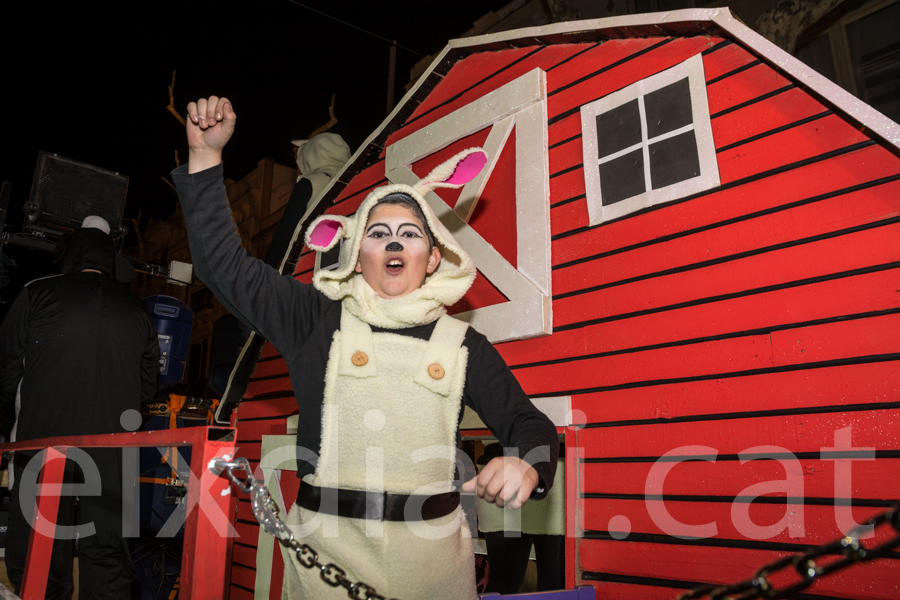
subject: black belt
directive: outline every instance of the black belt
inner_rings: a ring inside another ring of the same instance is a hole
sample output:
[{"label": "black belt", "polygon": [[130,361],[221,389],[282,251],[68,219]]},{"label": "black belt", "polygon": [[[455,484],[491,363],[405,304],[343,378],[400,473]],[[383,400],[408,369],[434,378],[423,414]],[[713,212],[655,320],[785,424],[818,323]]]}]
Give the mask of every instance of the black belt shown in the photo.
[{"label": "black belt", "polygon": [[430,520],[445,516],[453,512],[460,505],[460,493],[455,491],[432,495],[405,495],[388,493],[316,487],[301,480],[297,503],[302,508],[316,512],[350,518],[389,521],[419,521]]}]

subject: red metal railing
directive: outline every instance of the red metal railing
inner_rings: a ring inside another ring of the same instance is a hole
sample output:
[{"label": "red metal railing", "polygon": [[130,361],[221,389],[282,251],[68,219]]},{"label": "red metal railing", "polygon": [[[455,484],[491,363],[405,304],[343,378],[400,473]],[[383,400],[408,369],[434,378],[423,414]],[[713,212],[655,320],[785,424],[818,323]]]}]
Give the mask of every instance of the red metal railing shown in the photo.
[{"label": "red metal railing", "polygon": [[[187,516],[185,526],[181,576],[180,597],[184,600],[224,600],[227,596],[231,550],[235,533],[232,523],[234,497],[231,493],[229,479],[212,474],[208,467],[215,458],[235,455],[235,428],[197,427],[191,428],[144,432],[55,437],[0,445],[0,451],[48,450],[43,455],[40,482],[21,594],[22,600],[41,600],[45,596],[53,539],[48,533],[54,530],[64,472],[65,456],[68,448],[111,447],[149,447],[192,446],[191,471],[186,500]],[[42,518],[49,521],[38,528],[36,523]]]}]

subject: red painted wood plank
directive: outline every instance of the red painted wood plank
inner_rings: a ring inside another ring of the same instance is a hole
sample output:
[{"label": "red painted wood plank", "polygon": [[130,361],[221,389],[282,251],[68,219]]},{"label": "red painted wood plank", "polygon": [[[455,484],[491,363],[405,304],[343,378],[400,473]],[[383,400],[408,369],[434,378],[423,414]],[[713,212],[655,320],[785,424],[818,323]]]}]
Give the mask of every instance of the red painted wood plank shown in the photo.
[{"label": "red painted wood plank", "polygon": [[736,106],[783,87],[790,85],[789,81],[766,64],[760,64],[746,70],[707,86],[707,92],[709,111],[711,116],[722,111]]},{"label": "red painted wood plank", "polygon": [[854,448],[868,447],[878,450],[900,450],[900,429],[884,426],[900,416],[899,409],[881,409],[861,412],[845,412],[767,417],[752,417],[719,421],[624,426],[583,430],[579,436],[585,458],[649,456],[658,457],[668,453],[672,455],[691,455],[710,452],[698,450],[697,446],[713,448],[721,454],[737,454],[759,446],[776,446],[788,452],[819,452],[824,448],[835,447],[835,431],[852,426],[852,444]]},{"label": "red painted wood plank", "polygon": [[562,44],[545,47],[480,84],[466,91],[451,102],[438,107],[416,120],[409,123],[389,137],[385,147],[394,143],[421,129],[447,115],[537,68],[545,70],[557,64],[566,58],[580,51],[584,46],[580,44]]},{"label": "red painted wood plank", "polygon": [[720,148],[821,113],[827,110],[825,106],[821,104],[800,88],[794,88],[783,93],[753,104],[742,109],[731,112],[712,120],[712,130],[716,148]]},{"label": "red painted wood plank", "polygon": [[692,37],[677,39],[658,48],[562,91],[548,98],[548,114],[550,119],[615,91],[682,62],[719,42],[720,38]]},{"label": "red painted wood plank", "polygon": [[553,294],[563,294],[592,286],[601,285],[706,261],[717,259],[892,218],[900,215],[900,180],[882,185],[738,222],[657,244],[651,245],[554,270],[553,275]]},{"label": "red painted wood plank", "polygon": [[704,70],[706,80],[710,81],[756,60],[756,57],[749,53],[740,44],[735,43],[711,53],[703,56]]},{"label": "red painted wood plank", "polygon": [[[583,197],[560,206],[551,206],[550,214],[551,224],[551,236],[553,237],[588,226],[590,222],[586,199]],[[573,244],[567,243],[567,237],[553,243],[554,246],[562,244],[568,247]],[[591,254],[592,246],[578,248],[582,252]],[[573,237],[584,235],[590,236],[592,229]],[[552,260],[555,260],[555,252]]]},{"label": "red painted wood plank", "polygon": [[820,119],[747,143],[717,154],[720,178],[723,184],[747,177],[858,143],[869,141],[869,137],[856,129],[837,115],[830,115]]},{"label": "red painted wood plank", "polygon": [[354,195],[359,193],[366,188],[380,182],[385,181],[384,161],[380,160],[366,168],[351,179],[351,180],[341,191],[335,199],[335,203],[341,202]]},{"label": "red painted wood plank", "polygon": [[636,382],[682,377],[705,376],[754,369],[768,368],[772,366],[771,352],[768,335],[757,335],[639,352],[517,369],[513,372],[528,395],[554,394],[564,391],[619,385]]},{"label": "red painted wood plank", "polygon": [[407,119],[407,123],[419,117],[426,112],[431,110],[438,105],[449,100],[454,96],[461,93],[476,83],[492,76],[515,61],[533,52],[536,48],[534,45],[529,47],[515,48],[490,52],[481,52],[468,56],[454,65],[428,96]]},{"label": "red painted wood plank", "polygon": [[[772,460],[753,460],[741,465],[739,461],[719,460],[715,462],[689,461],[676,464],[665,476],[663,490],[665,495],[704,496],[739,496],[756,495],[753,491],[745,491],[749,486],[767,482],[785,482],[788,476],[786,468],[781,462]],[[653,463],[589,463],[583,465],[582,489],[583,493],[628,494],[645,495],[647,481],[654,468]],[[900,487],[900,459],[851,460],[850,498],[894,500]],[[802,473],[802,481],[799,487],[791,485],[791,496],[820,498],[847,497],[841,488],[835,485],[844,483],[841,479],[844,475],[835,475],[836,460],[806,459],[791,460]],[[599,526],[585,526],[589,529],[606,529],[606,522]],[[829,525],[835,526],[833,519]],[[833,514],[833,507],[828,507]]]},{"label": "red painted wood plank", "polygon": [[900,278],[900,270],[891,269],[715,302],[602,323],[582,328],[559,332],[538,342],[518,341],[497,346],[502,356],[511,366],[590,354],[610,352],[745,331],[765,329],[797,323],[890,309],[900,307],[900,297],[896,283]]},{"label": "red painted wood plank", "polygon": [[803,364],[807,363],[900,352],[900,315],[893,314],[801,328],[771,333],[773,357],[777,366]]},{"label": "red painted wood plank", "polygon": [[236,451],[236,456],[246,457],[250,462],[257,462],[260,460],[261,446],[261,442],[252,441],[248,441],[244,438],[240,438],[237,450]]},{"label": "red painted wood plank", "polygon": [[280,357],[275,359],[261,362],[258,362],[251,379],[256,379],[278,375],[282,376],[287,374],[288,371],[285,359]]},{"label": "red painted wood plank", "polygon": [[255,421],[238,421],[237,426],[237,438],[240,440],[260,440],[263,435],[286,435],[286,420],[283,418]]},{"label": "red painted wood plank", "polygon": [[292,396],[290,397],[248,401],[243,402],[237,410],[238,420],[256,419],[266,417],[272,417],[281,418],[298,412],[297,400]]},{"label": "red painted wood plank", "polygon": [[315,268],[315,260],[316,256],[314,252],[311,252],[301,257],[297,264],[295,271],[295,273],[301,273],[308,270]]},{"label": "red painted wood plank", "polygon": [[592,423],[644,419],[674,418],[687,416],[736,413],[748,411],[791,409],[811,407],[893,402],[900,396],[900,361],[880,362],[698,381],[592,393],[572,397],[573,410],[580,411],[583,422]]},{"label": "red painted wood plank", "polygon": [[607,67],[617,62],[631,57],[637,53],[663,41],[668,38],[662,37],[654,37],[639,39],[622,39],[608,40],[582,54],[576,59],[570,61],[548,72],[547,80],[548,94],[552,94],[562,87]]},{"label": "red painted wood plank", "polygon": [[[232,557],[233,561],[239,563],[251,566],[256,564],[256,560],[257,552],[256,548],[250,548],[241,545],[235,544],[233,548],[233,553]],[[250,506],[250,502],[240,502],[239,505],[245,505]]]},{"label": "red painted wood plank", "polygon": [[[236,540],[242,543],[256,547],[258,545],[259,525],[254,522],[253,524],[242,522],[236,522],[234,526],[237,533]],[[248,587],[255,587],[252,585]]]},{"label": "red painted wood plank", "polygon": [[581,165],[583,161],[582,144],[580,138],[578,138],[549,150],[549,154],[548,158],[549,164],[549,172],[551,176],[564,170],[577,165]]},{"label": "red painted wood plank", "polygon": [[[841,537],[843,532],[836,522],[834,506],[762,504],[736,504],[741,516],[732,518],[732,503],[697,502],[613,499],[584,499],[584,529],[604,531],[615,528],[616,521],[610,526],[611,519],[620,515],[627,517],[633,533],[690,537],[704,537],[703,532],[712,528],[704,525],[714,522],[716,527],[713,539],[746,540],[781,543],[820,545]],[[861,523],[883,512],[885,508],[861,507],[854,506],[849,510],[855,523]],[[803,535],[793,535],[789,526],[780,531],[786,511],[790,511],[794,532]],[[662,526],[656,522],[667,512],[673,519],[671,526]],[[744,532],[756,534],[747,536]]]},{"label": "red painted wood plank", "polygon": [[[758,568],[772,561],[793,553],[758,550],[693,546],[674,546],[635,542],[629,543],[601,540],[583,540],[579,545],[582,569],[626,575],[726,584],[752,577]],[[805,592],[859,600],[891,600],[900,596],[900,561],[883,560],[871,563],[863,563],[821,579]],[[791,582],[796,581],[796,575],[787,574]]]},{"label": "red painted wood plank", "polygon": [[581,127],[580,114],[576,113],[551,124],[548,128],[548,145],[552,147],[556,144],[572,137],[581,135]]},{"label": "red painted wood plank", "polygon": [[554,326],[582,322],[734,293],[738,293],[773,285],[781,285],[808,278],[817,277],[893,262],[900,258],[900,247],[896,242],[900,233],[900,225],[895,223],[870,229],[691,270],[642,280],[560,299],[553,301]]},{"label": "red painted wood plank", "polygon": [[275,347],[270,343],[266,341],[261,352],[260,359],[265,359],[280,355]]},{"label": "red painted wood plank", "polygon": [[[246,502],[240,501],[238,504],[237,518],[247,521],[254,521],[255,517],[253,513],[251,502]],[[255,558],[253,562],[246,562],[242,564],[255,565]],[[241,561],[235,560],[237,562],[243,562]]]},{"label": "red painted wood plank", "polygon": [[551,204],[577,196],[585,194],[585,184],[583,167],[549,179],[549,183]]},{"label": "red painted wood plank", "polygon": [[252,382],[249,384],[244,396],[248,398],[253,398],[265,394],[280,392],[287,392],[292,390],[288,376],[274,379],[266,379]]},{"label": "red painted wood plank", "polygon": [[313,273],[310,271],[298,276],[296,280],[302,283],[310,284],[312,283],[312,279]]},{"label": "red painted wood plank", "polygon": [[[900,160],[881,146],[873,146],[783,173],[764,178],[733,188],[711,193],[681,204],[677,204],[591,229],[553,242],[552,261],[556,265],[695,228],[700,227],[839,190],[877,179],[900,174]],[[580,200],[551,210],[551,223],[555,229],[561,229],[554,224],[567,211],[577,212],[579,216],[567,230],[588,225],[585,200]]]},{"label": "red painted wood plank", "polygon": [[254,600],[254,594],[246,590],[234,586],[230,586],[229,593],[229,600]]},{"label": "red painted wood plank", "polygon": [[620,583],[578,580],[578,585],[592,585],[595,589],[595,597],[599,599],[655,600],[671,600],[685,590],[678,588],[672,588]]}]

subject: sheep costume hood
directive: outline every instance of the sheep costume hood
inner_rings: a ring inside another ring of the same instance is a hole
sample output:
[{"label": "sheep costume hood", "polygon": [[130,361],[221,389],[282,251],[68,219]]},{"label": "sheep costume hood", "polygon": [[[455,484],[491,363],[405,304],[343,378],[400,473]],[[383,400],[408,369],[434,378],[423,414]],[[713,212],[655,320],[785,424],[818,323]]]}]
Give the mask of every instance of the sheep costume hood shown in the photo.
[{"label": "sheep costume hood", "polygon": [[[326,214],[316,219],[307,230],[305,241],[308,247],[319,252],[326,252],[342,241],[339,264],[334,270],[319,269],[313,277],[313,285],[329,299],[342,302],[344,309],[371,326],[396,329],[428,324],[446,314],[446,307],[458,302],[474,282],[477,267],[435,215],[424,198],[426,194],[438,187],[459,188],[477,176],[487,162],[487,156],[481,148],[471,148],[461,152],[437,167],[427,176],[414,185],[394,184],[375,189],[365,199],[356,213],[350,217]],[[355,272],[361,244],[370,213],[381,198],[398,193],[406,194],[418,204],[426,218],[425,226],[429,228],[441,253],[441,261],[434,273],[427,275],[423,285],[405,296],[391,299],[382,298],[365,281],[361,274]]]}]

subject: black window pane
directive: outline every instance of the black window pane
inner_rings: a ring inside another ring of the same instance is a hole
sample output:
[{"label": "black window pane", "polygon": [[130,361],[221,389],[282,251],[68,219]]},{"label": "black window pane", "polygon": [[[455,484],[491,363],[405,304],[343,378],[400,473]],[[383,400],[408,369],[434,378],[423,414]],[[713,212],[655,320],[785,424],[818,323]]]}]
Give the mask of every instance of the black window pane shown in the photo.
[{"label": "black window pane", "polygon": [[659,189],[700,175],[699,158],[694,131],[689,131],[680,135],[649,145],[651,180],[652,189]]},{"label": "black window pane", "polygon": [[632,146],[642,141],[640,116],[637,98],[623,105],[597,116],[596,120],[598,143],[598,158],[604,157]]},{"label": "black window pane", "polygon": [[602,205],[609,205],[645,192],[644,164],[642,148],[599,165]]},{"label": "black window pane", "polygon": [[692,123],[692,113],[690,95],[689,82],[686,78],[646,95],[644,99],[648,130],[648,138],[652,138]]}]

